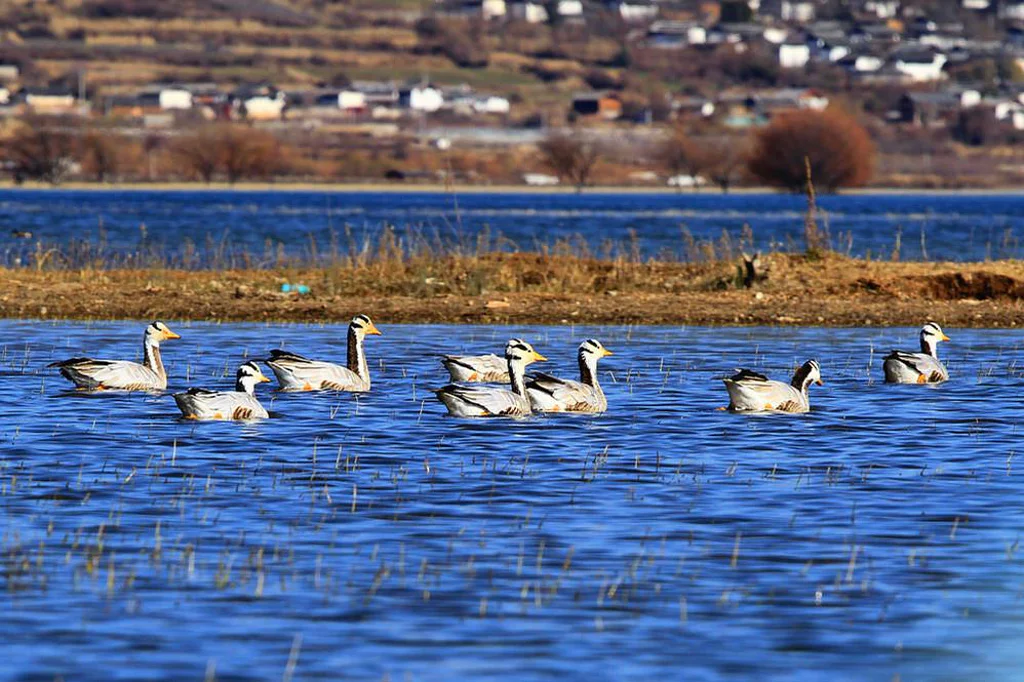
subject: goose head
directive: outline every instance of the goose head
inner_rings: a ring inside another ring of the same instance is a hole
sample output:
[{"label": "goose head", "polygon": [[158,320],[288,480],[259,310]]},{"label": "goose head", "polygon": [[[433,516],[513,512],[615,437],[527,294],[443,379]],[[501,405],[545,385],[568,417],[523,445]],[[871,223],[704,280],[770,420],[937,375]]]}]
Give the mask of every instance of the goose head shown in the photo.
[{"label": "goose head", "polygon": [[147,327],[145,335],[145,340],[148,345],[159,345],[161,341],[175,339],[181,339],[180,335],[170,330],[168,326],[161,321],[154,321]]},{"label": "goose head", "polygon": [[505,353],[505,357],[511,366],[515,366],[521,369],[534,362],[542,361],[546,361],[547,358],[535,351],[532,345],[521,339],[512,339],[506,344]]},{"label": "goose head", "polygon": [[255,362],[249,361],[241,365],[238,369],[236,375],[236,390],[242,392],[253,394],[257,384],[271,381],[262,372],[259,367]]},{"label": "goose head", "polygon": [[579,359],[587,361],[590,364],[595,364],[600,359],[607,356],[613,355],[612,351],[606,349],[597,339],[588,339],[580,344],[578,352]]},{"label": "goose head", "polygon": [[938,324],[934,322],[928,322],[922,329],[920,333],[920,340],[922,351],[935,357],[937,344],[942,341],[950,341],[950,338],[946,335]]},{"label": "goose head", "polygon": [[792,382],[792,386],[802,391],[806,391],[811,384],[824,385],[820,372],[820,365],[817,360],[811,359],[804,363],[795,373]]},{"label": "goose head", "polygon": [[361,338],[370,335],[381,335],[382,333],[374,324],[370,317],[364,314],[358,314],[350,321],[350,329],[356,336]]}]

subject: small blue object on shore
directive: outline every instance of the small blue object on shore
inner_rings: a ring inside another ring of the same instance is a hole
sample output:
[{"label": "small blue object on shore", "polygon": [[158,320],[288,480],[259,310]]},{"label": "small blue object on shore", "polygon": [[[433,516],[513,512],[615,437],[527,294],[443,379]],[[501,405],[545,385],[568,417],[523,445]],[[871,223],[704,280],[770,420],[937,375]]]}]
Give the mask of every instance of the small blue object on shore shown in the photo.
[{"label": "small blue object on shore", "polygon": [[288,293],[309,294],[311,290],[307,285],[301,284],[295,284],[285,283],[281,285],[281,292]]}]

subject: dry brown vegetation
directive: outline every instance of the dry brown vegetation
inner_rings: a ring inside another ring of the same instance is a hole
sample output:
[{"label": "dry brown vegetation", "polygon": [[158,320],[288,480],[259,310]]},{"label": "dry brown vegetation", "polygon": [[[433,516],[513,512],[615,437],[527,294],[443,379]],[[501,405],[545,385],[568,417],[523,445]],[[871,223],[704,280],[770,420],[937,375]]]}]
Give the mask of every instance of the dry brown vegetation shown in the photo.
[{"label": "dry brown vegetation", "polygon": [[807,168],[808,164],[815,184],[827,191],[834,191],[839,188],[863,186],[871,179],[876,150],[866,129],[850,116],[832,107],[826,111],[800,110],[780,113],[765,127],[757,131],[748,164],[750,172],[765,184],[799,192],[807,185]]},{"label": "dry brown vegetation", "polygon": [[[357,308],[389,322],[464,322],[812,325],[919,325],[932,318],[947,326],[1024,326],[1024,264],[1015,261],[975,264],[882,262],[851,259],[829,253],[820,258],[783,254],[763,256],[768,277],[752,289],[743,289],[737,260],[706,263],[640,262],[630,258],[598,259],[571,255],[494,253],[483,256],[463,256],[408,258],[395,254],[319,268],[285,266],[266,270],[227,270],[219,272],[171,269],[0,270],[0,315],[7,317],[90,318],[144,318],[240,320],[343,321]],[[303,282],[313,289],[308,296],[280,293],[281,282]]]}]

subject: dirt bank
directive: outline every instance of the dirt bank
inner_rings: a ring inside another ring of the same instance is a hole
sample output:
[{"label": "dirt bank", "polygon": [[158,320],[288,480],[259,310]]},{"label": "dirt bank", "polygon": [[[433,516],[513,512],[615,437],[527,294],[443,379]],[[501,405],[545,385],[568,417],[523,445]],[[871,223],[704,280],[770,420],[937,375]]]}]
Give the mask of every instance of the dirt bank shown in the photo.
[{"label": "dirt bank", "polygon": [[[748,290],[736,284],[736,264],[629,263],[527,254],[436,261],[267,271],[257,270],[213,272],[169,270],[52,271],[0,270],[0,315],[8,318],[253,320],[294,321],[344,321],[362,310],[385,322],[663,324],[740,325],[918,325],[929,319],[951,327],[1012,327],[1024,325],[1024,262],[1011,261],[971,264],[939,263],[900,263],[858,260],[829,255],[821,259],[778,254],[766,258],[767,279]],[[308,295],[281,292],[283,283],[302,283],[310,287]]]}]

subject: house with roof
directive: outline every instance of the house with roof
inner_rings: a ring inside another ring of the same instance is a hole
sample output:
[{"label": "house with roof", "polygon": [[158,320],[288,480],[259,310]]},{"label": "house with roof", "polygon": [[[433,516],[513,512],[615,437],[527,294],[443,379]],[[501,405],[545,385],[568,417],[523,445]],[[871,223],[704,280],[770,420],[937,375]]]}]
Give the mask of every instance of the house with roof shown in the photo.
[{"label": "house with roof", "polygon": [[31,87],[23,88],[20,95],[27,108],[35,113],[46,114],[68,114],[77,112],[79,103],[75,91],[70,88],[62,86],[53,86],[51,87]]},{"label": "house with roof", "polygon": [[863,12],[873,15],[879,19],[892,19],[898,17],[901,4],[900,0],[866,0],[863,5]]},{"label": "house with roof", "polygon": [[270,84],[258,84],[239,87],[233,92],[230,99],[233,116],[244,120],[257,121],[277,120],[282,118],[287,104],[286,94]]},{"label": "house with roof", "polygon": [[802,24],[813,22],[816,16],[817,10],[815,3],[810,0],[782,0],[780,11],[780,16],[783,21],[788,22]]},{"label": "house with roof", "polygon": [[617,94],[605,91],[577,93],[573,97],[571,107],[572,114],[583,117],[597,117],[609,120],[614,120],[621,117],[623,109],[622,103]]},{"label": "house with roof", "polygon": [[646,42],[648,46],[663,49],[679,49],[691,45],[706,44],[708,39],[707,29],[699,23],[690,21],[675,21],[659,20],[651,24],[647,32]]},{"label": "house with roof", "polygon": [[779,64],[781,68],[788,69],[796,69],[803,68],[810,60],[810,49],[808,45],[804,43],[785,43],[779,46],[778,51]]},{"label": "house with roof", "polygon": [[507,15],[514,19],[531,23],[543,23],[549,21],[549,15],[546,7],[544,3],[536,0],[510,0],[507,4]]},{"label": "house with roof", "polygon": [[479,17],[485,20],[500,19],[505,18],[507,11],[507,5],[506,0],[439,0],[440,7],[439,12],[444,15],[451,17],[464,17],[468,18]]},{"label": "house with roof", "polygon": [[927,128],[942,127],[954,124],[961,110],[979,105],[982,101],[980,93],[975,90],[966,90],[958,91],[950,89],[936,92],[907,92],[902,95],[897,106],[897,122],[905,123]]},{"label": "house with roof", "polygon": [[898,51],[890,56],[890,62],[896,71],[904,75],[912,82],[923,82],[936,81],[945,78],[943,68],[949,59],[942,53],[921,47],[910,47],[910,48]]},{"label": "house with roof", "polygon": [[555,6],[555,10],[558,16],[567,19],[578,19],[583,17],[584,13],[584,4],[582,0],[557,0]]},{"label": "house with roof", "polygon": [[399,106],[421,113],[433,113],[438,111],[443,107],[445,102],[444,95],[441,89],[428,83],[421,83],[408,86],[399,90]]},{"label": "house with roof", "polygon": [[999,18],[1003,20],[1009,20],[1024,21],[1024,1],[1020,0],[1005,0],[999,4],[998,13]]},{"label": "house with roof", "polygon": [[653,0],[606,0],[605,5],[608,9],[616,13],[621,17],[623,21],[637,23],[654,20],[658,16],[659,10],[658,4]]}]

